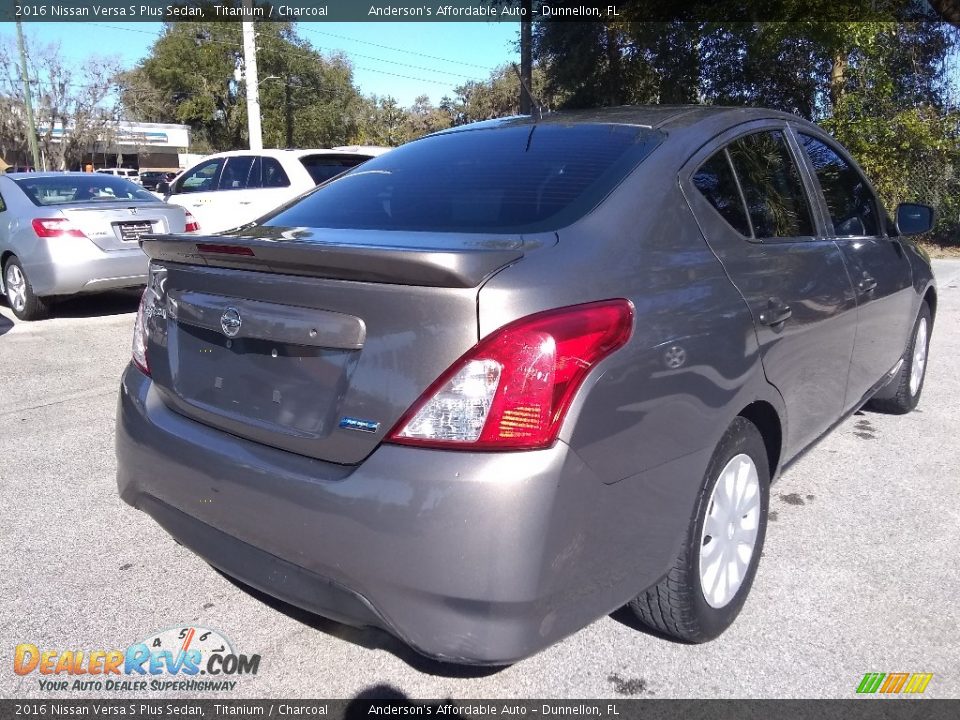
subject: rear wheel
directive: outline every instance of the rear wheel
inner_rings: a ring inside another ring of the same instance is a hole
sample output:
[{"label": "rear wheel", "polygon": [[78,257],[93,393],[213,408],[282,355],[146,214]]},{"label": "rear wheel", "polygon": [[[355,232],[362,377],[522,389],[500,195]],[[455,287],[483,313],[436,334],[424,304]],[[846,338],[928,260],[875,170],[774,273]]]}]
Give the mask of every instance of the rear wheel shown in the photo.
[{"label": "rear wheel", "polygon": [[878,411],[891,414],[905,414],[915,409],[919,401],[925,378],[932,322],[931,313],[925,301],[921,306],[908,347],[904,355],[900,369],[891,381],[880,393],[880,397],[873,398],[869,403],[869,407]]},{"label": "rear wheel", "polygon": [[715,450],[705,476],[685,543],[668,574],[655,586],[642,593],[629,604],[643,624],[661,633],[686,642],[699,643],[715,638],[731,625],[743,606],[755,576],[765,536],[769,498],[770,471],[765,445],[758,429],[748,420],[738,416],[730,426]]},{"label": "rear wheel", "polygon": [[15,316],[20,319],[27,321],[44,319],[49,316],[50,310],[49,302],[35,294],[19,260],[15,256],[9,258],[4,267],[4,284],[8,302]]}]

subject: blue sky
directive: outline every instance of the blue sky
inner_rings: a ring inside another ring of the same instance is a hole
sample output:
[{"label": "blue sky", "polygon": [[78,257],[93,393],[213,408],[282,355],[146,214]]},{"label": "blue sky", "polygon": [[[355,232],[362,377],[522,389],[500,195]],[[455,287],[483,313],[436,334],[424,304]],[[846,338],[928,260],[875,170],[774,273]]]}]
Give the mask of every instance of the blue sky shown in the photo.
[{"label": "blue sky", "polygon": [[[443,22],[325,23],[298,23],[298,33],[324,52],[343,51],[354,64],[354,82],[364,94],[393,95],[402,106],[410,105],[418,95],[426,94],[436,103],[446,94],[453,96],[455,87],[471,79],[486,79],[492,69],[507,62],[519,62],[519,53],[515,46],[519,25],[511,22],[497,23],[475,22],[455,23]],[[154,39],[162,30],[162,23],[72,23],[32,23],[24,25],[26,36],[43,44],[59,41],[66,57],[78,61],[94,56],[116,55],[126,67],[131,67],[147,54]],[[0,23],[0,33],[11,39],[16,31],[13,23]]]}]

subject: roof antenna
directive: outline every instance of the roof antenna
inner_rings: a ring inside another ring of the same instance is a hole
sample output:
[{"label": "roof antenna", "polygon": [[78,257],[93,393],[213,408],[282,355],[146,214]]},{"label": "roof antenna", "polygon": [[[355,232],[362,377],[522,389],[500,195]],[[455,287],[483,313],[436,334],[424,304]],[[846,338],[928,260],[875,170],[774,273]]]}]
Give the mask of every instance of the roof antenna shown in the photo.
[{"label": "roof antenna", "polygon": [[535,117],[531,114],[535,122],[543,119],[543,111],[544,107],[537,96],[534,95],[530,87],[528,87],[524,81],[519,69],[515,63],[511,63],[512,66],[518,78],[521,85],[526,92],[529,98],[534,102],[539,118]]}]

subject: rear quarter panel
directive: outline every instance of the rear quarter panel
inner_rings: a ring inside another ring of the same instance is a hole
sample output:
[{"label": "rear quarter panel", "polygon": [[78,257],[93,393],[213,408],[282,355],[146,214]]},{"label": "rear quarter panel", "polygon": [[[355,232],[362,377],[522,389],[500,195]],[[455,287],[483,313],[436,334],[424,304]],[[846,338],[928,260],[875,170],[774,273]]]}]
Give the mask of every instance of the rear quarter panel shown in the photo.
[{"label": "rear quarter panel", "polygon": [[562,548],[566,564],[579,565],[586,587],[616,586],[624,602],[666,573],[684,538],[711,453],[732,419],[753,400],[765,400],[781,411],[781,399],[763,377],[751,313],[703,239],[677,184],[678,157],[660,148],[598,208],[574,225],[560,230],[556,247],[526,258],[496,275],[479,293],[480,337],[513,320],[545,309],[610,298],[627,297],[635,307],[634,333],[626,346],[601,362],[591,373],[575,398],[560,435],[592,471],[597,486],[573,508],[562,500],[573,493],[558,492],[552,538],[547,547]]}]

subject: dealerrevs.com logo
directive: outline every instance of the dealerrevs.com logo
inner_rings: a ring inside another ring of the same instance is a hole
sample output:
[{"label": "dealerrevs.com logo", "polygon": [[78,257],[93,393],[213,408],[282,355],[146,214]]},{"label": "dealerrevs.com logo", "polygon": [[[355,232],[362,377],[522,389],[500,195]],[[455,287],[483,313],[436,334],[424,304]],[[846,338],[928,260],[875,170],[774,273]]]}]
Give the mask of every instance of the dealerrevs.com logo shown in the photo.
[{"label": "dealerrevs.com logo", "polygon": [[922,694],[933,677],[933,673],[866,673],[855,691],[859,694],[869,694],[896,695],[901,694],[909,695]]},{"label": "dealerrevs.com logo", "polygon": [[43,649],[31,643],[17,644],[14,655],[14,672],[21,676],[37,675],[40,691],[230,691],[236,689],[238,676],[257,674],[261,659],[260,654],[248,655],[236,653],[230,639],[218,631],[203,627],[181,626],[157,632],[123,650]]}]

